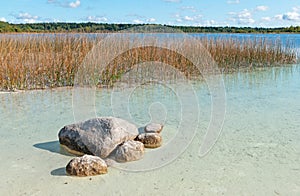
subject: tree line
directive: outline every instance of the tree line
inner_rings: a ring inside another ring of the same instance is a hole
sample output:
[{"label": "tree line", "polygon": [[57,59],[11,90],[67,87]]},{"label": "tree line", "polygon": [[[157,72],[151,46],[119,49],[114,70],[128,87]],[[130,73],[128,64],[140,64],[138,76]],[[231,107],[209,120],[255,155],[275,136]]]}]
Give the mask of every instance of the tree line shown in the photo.
[{"label": "tree line", "polygon": [[296,26],[273,28],[251,27],[231,27],[227,26],[223,27],[216,27],[182,26],[163,25],[157,24],[151,24],[153,25],[145,24],[119,24],[97,23],[90,23],[92,22],[84,23],[67,23],[63,22],[55,23],[35,23],[17,24],[13,24],[5,22],[0,22],[0,33],[70,33],[102,33],[115,32],[135,27],[142,26],[147,28],[147,26],[155,27],[157,29],[161,28],[163,33],[163,27],[167,27],[172,28],[176,30],[188,33],[300,33],[300,26]]}]

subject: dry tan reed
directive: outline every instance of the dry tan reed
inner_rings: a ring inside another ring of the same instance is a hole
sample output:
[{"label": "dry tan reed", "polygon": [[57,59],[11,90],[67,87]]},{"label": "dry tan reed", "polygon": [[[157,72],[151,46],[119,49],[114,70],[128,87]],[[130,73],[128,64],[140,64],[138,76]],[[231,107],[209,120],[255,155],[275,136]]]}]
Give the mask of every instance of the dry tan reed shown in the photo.
[{"label": "dry tan reed", "polygon": [[288,64],[296,63],[296,52],[292,50],[292,46],[288,43],[283,44],[278,40],[269,40],[264,38],[248,39],[241,40],[237,39],[229,38],[219,38],[214,40],[203,39],[201,40],[221,69],[222,68],[226,72],[235,70],[241,68],[261,67],[268,66],[276,66]]},{"label": "dry tan reed", "polygon": [[82,61],[85,56],[90,50],[93,44],[92,41],[86,38],[78,38],[66,36],[56,37],[33,37],[29,36],[23,37],[8,37],[2,36],[0,39],[0,82],[2,90],[25,89],[34,89],[51,87],[68,86],[73,85],[74,74],[78,66]]},{"label": "dry tan reed", "polygon": [[[76,71],[83,61],[85,57],[92,48],[100,39],[62,35],[63,36],[28,36],[22,37],[1,35],[0,40],[0,90],[30,89],[49,88],[74,85],[74,79]],[[279,65],[286,64],[295,63],[296,59],[296,53],[289,47],[283,47],[279,42],[269,41],[265,39],[258,39],[240,40],[231,38],[229,39],[215,39],[201,38],[200,40],[205,48],[207,49],[220,68],[226,72],[235,70],[241,67],[249,67]],[[197,72],[192,66],[190,61],[181,55],[168,50],[152,47],[146,47],[142,48],[134,49],[123,54],[114,59],[103,73],[96,73],[95,75],[100,77],[94,81],[101,81],[106,84],[116,80],[125,72],[126,72],[134,65],[146,61],[157,61],[172,65],[176,68],[185,73]],[[188,42],[184,50],[189,51]]]}]

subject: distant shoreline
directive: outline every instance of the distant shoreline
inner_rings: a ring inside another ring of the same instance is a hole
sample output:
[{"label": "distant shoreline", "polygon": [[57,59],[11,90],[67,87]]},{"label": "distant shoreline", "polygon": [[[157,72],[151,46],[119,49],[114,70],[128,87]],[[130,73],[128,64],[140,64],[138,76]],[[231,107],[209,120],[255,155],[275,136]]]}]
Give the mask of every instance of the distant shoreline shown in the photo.
[{"label": "distant shoreline", "polygon": [[152,28],[156,28],[156,30],[160,30],[163,34],[165,29],[173,29],[179,32],[173,32],[176,33],[223,33],[254,34],[295,34],[300,33],[300,26],[280,27],[269,28],[267,27],[242,27],[226,26],[222,27],[204,26],[179,26],[156,24],[134,24],[94,23],[89,22],[87,23],[37,23],[15,24],[0,21],[0,33],[114,33],[122,31],[128,29],[132,29],[136,27],[150,27],[150,33]]},{"label": "distant shoreline", "polygon": [[[3,35],[23,35],[21,34],[28,35],[43,35],[41,34],[52,35],[56,34],[59,35],[68,35],[77,34],[81,35],[106,34],[112,34],[125,33],[123,32],[90,32],[92,33],[84,32],[4,32],[0,32],[0,36]],[[201,34],[220,34],[224,35],[237,34],[249,34],[256,35],[254,34],[261,35],[274,35],[278,34],[282,35],[286,34],[287,35],[293,35],[300,34],[300,32],[287,32],[269,33],[262,33],[258,32],[254,33],[236,33],[218,32],[202,32],[196,33],[192,32],[184,32],[178,33],[180,32],[174,33],[172,33],[160,32],[160,34]],[[135,33],[133,32],[129,32],[133,34]],[[137,34],[140,32],[136,32]],[[150,33],[152,32],[148,32],[146,33]]]}]

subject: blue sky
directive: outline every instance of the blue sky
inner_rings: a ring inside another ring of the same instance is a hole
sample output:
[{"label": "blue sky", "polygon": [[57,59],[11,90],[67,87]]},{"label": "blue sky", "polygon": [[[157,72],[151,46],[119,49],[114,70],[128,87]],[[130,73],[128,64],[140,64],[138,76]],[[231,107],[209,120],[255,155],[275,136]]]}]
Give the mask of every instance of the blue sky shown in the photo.
[{"label": "blue sky", "polygon": [[12,23],[52,22],[77,22],[122,23],[154,23],[174,25],[214,26],[239,26],[262,27],[268,27],[295,26],[300,25],[300,0],[205,0],[11,0],[7,1],[2,1],[0,8],[0,20]]}]

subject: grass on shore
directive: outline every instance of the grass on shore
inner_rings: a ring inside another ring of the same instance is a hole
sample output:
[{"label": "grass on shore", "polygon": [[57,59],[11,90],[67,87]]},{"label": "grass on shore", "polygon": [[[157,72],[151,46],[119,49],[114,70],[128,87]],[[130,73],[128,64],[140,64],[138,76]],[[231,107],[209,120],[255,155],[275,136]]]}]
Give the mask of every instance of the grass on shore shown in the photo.
[{"label": "grass on shore", "polygon": [[[78,69],[92,48],[100,39],[93,39],[85,37],[65,36],[50,37],[48,36],[30,36],[22,37],[0,36],[0,90],[5,91],[20,89],[40,89],[74,85],[74,78]],[[228,39],[222,38],[213,39],[201,38],[202,44],[207,50],[223,72],[229,72],[237,70],[241,68],[248,68],[268,66],[276,66],[286,64],[292,64],[296,62],[296,52],[292,50],[292,46],[288,44],[283,45],[278,41],[273,41],[262,38],[260,39],[253,39],[241,40],[233,38]],[[191,69],[191,62],[181,55],[168,50],[157,49],[149,47],[130,50],[116,58],[110,63],[109,68],[102,73],[93,74],[100,77],[94,80],[103,82],[99,85],[110,84],[117,79],[127,70],[135,64],[147,61],[158,61],[169,64],[183,72],[195,72],[200,71]],[[186,48],[183,49],[189,51],[187,39]]]}]

